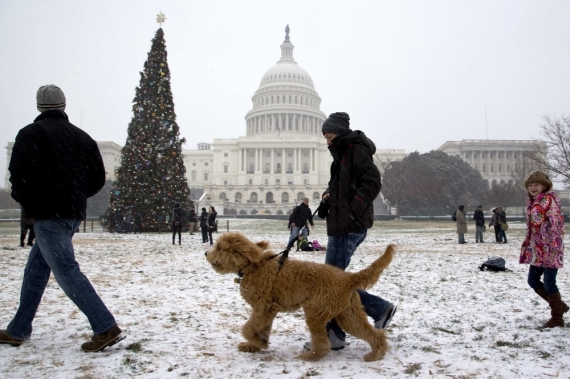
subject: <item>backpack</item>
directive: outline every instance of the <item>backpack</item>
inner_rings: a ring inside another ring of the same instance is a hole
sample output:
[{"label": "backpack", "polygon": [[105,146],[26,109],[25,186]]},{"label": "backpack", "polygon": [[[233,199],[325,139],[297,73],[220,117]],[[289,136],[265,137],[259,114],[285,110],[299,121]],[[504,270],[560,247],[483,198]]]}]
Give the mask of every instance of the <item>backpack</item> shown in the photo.
[{"label": "backpack", "polygon": [[505,263],[504,259],[498,256],[493,256],[489,258],[488,259],[488,260],[482,264],[479,268],[481,271],[506,271]]},{"label": "backpack", "polygon": [[303,251],[314,251],[314,249],[312,243],[307,241],[308,240],[303,240],[300,244],[300,249]]},{"label": "backpack", "polygon": [[312,244],[315,251],[321,251],[322,249],[321,245],[319,244],[317,240],[313,240]]},{"label": "backpack", "polygon": [[452,221],[457,221],[456,212],[458,211],[455,211],[452,215]]}]

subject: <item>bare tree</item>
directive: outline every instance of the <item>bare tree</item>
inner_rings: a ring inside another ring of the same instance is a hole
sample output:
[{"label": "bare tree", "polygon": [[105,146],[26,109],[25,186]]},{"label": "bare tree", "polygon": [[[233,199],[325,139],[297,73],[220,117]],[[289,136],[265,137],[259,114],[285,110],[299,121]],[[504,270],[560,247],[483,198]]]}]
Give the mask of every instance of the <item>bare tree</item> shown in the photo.
[{"label": "bare tree", "polygon": [[535,141],[534,146],[525,155],[526,158],[534,162],[542,169],[561,179],[566,186],[570,188],[570,117],[563,116],[559,119],[552,118],[546,115],[544,118],[545,123],[540,126],[542,138],[544,139]]}]

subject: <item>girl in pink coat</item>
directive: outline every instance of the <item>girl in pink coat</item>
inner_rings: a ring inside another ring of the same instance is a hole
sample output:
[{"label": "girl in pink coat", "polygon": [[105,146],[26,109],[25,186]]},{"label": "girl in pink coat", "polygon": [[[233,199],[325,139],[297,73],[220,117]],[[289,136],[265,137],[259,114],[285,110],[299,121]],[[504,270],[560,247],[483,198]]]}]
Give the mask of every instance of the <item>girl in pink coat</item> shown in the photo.
[{"label": "girl in pink coat", "polygon": [[[547,174],[534,170],[525,181],[525,186],[528,190],[526,206],[526,220],[527,226],[526,237],[522,245],[519,263],[524,264],[530,264],[528,276],[528,283],[535,292],[549,303],[551,310],[551,319],[542,326],[549,329],[558,326],[564,326],[563,314],[570,309],[561,299],[560,293],[556,284],[556,277],[558,269],[563,267],[563,260],[564,248],[563,244],[564,230],[564,217],[561,209],[559,196],[552,189],[552,183]],[[540,280],[544,274],[544,283]]]}]

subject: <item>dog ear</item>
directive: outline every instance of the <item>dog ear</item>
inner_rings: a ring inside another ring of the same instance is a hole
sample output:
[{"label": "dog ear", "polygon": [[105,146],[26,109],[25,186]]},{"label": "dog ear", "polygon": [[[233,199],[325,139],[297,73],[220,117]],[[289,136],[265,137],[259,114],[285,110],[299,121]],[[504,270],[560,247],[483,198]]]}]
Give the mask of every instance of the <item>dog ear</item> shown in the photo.
[{"label": "dog ear", "polygon": [[256,244],[260,249],[265,250],[269,248],[269,242],[264,240],[256,243]]},{"label": "dog ear", "polygon": [[[259,264],[262,260],[262,254],[263,250],[261,250],[259,244],[254,243],[251,241],[244,235],[238,232],[233,232],[231,233],[226,233],[228,243],[231,250],[240,255],[250,262],[254,264]],[[269,243],[262,241],[267,245]]]}]

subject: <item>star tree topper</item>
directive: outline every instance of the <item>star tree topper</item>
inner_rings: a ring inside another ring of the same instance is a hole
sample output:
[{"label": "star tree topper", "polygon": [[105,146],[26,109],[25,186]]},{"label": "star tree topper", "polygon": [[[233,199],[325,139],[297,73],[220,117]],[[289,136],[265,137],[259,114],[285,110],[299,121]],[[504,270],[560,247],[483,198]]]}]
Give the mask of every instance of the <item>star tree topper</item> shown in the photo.
[{"label": "star tree topper", "polygon": [[157,14],[157,23],[159,23],[161,28],[162,23],[164,23],[166,19],[165,15],[164,15],[161,10],[160,14]]}]

